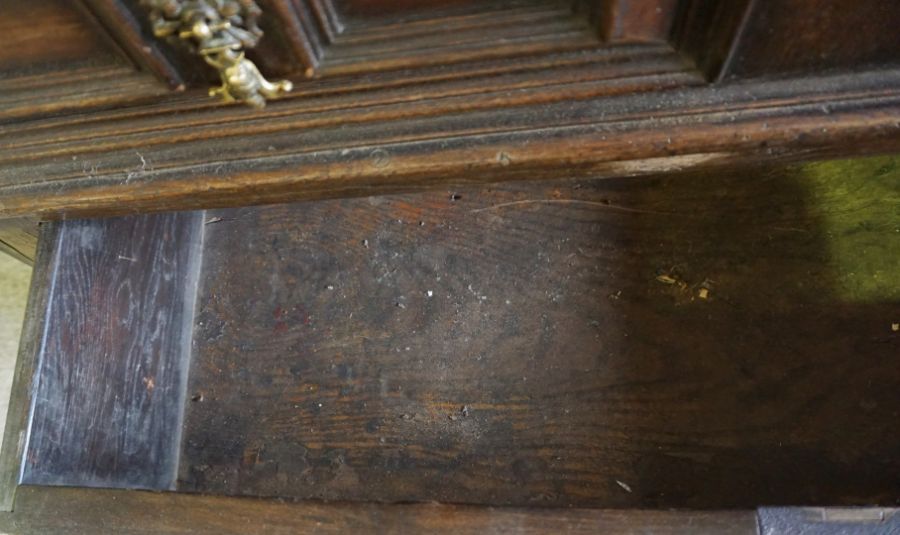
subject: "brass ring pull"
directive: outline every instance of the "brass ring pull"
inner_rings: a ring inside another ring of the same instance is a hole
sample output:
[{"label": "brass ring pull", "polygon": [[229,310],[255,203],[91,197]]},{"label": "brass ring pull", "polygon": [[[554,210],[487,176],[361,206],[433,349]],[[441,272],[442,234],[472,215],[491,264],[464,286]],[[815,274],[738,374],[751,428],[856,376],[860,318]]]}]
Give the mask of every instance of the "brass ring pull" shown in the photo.
[{"label": "brass ring pull", "polygon": [[218,70],[223,85],[209,90],[210,96],[220,96],[224,102],[240,101],[257,108],[265,107],[266,99],[276,99],[292,89],[292,83],[286,80],[270,82],[264,78],[254,63],[245,57],[245,50],[256,46],[263,33],[256,23],[262,11],[253,0],[141,0],[142,4],[149,9],[154,34],[160,38],[175,36],[184,41],[210,65]]}]

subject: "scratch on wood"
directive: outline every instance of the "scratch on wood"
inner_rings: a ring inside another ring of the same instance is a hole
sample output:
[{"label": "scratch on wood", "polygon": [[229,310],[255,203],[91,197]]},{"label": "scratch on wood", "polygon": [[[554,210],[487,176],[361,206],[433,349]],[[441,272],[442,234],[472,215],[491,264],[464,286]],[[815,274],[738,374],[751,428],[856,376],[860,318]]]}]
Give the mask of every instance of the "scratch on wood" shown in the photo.
[{"label": "scratch on wood", "polygon": [[527,199],[525,200],[515,201],[497,204],[483,208],[471,210],[470,213],[477,213],[509,207],[536,204],[564,204],[581,205],[608,209],[625,212],[634,213],[677,216],[682,214],[674,212],[669,212],[639,209],[595,201],[589,201],[577,199]]}]

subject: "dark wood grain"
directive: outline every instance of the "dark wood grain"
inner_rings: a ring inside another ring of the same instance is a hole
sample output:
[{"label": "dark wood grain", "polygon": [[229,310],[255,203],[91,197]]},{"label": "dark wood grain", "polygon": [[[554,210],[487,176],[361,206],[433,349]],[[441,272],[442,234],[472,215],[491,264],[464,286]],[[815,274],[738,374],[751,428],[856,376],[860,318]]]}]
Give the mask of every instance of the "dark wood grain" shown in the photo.
[{"label": "dark wood grain", "polygon": [[900,25],[900,3],[877,0],[833,0],[826,2],[811,0],[787,0],[775,2],[754,0],[724,68],[723,76],[732,78],[803,72],[811,73],[839,69],[858,69],[875,65],[896,65],[900,56],[900,35],[896,30]]},{"label": "dark wood grain", "polygon": [[70,67],[74,64],[110,64],[121,63],[115,49],[111,50],[103,35],[82,18],[77,7],[64,0],[4,0],[0,22],[0,72],[4,72],[6,77],[19,73],[42,72]]},{"label": "dark wood grain", "polygon": [[751,511],[633,511],[561,509],[515,509],[432,504],[410,505],[287,503],[282,501],[242,499],[164,493],[28,487],[21,488],[13,514],[0,514],[0,529],[18,535],[49,535],[106,532],[128,535],[146,534],[275,535],[300,533],[331,534],[339,533],[492,535],[507,534],[527,535],[568,533],[576,535],[602,533],[685,535],[753,535],[757,533],[755,513]]},{"label": "dark wood grain", "polygon": [[9,134],[23,131],[23,124],[33,121],[30,126],[40,125],[42,120],[55,116],[77,114],[82,118],[111,109],[121,109],[137,105],[151,105],[161,97],[167,96],[168,90],[148,73],[138,72],[132,67],[124,65],[78,67],[73,65],[70,69],[53,72],[16,76],[0,81],[0,131]]},{"label": "dark wood grain", "polygon": [[204,261],[178,489],[196,492],[341,500],[414,501],[584,507],[754,507],[759,504],[890,504],[897,498],[900,440],[895,423],[900,404],[900,369],[895,364],[900,338],[892,329],[900,301],[900,284],[894,264],[900,249],[896,226],[900,171],[895,158],[883,158],[783,168],[760,168],[622,180],[567,181],[474,188],[420,194],[208,212]]},{"label": "dark wood grain", "polygon": [[25,449],[28,420],[33,393],[35,373],[37,369],[37,358],[43,333],[47,327],[45,312],[48,306],[53,278],[53,263],[59,224],[50,222],[40,226],[41,238],[38,243],[35,253],[35,265],[31,278],[30,287],[18,353],[15,364],[0,456],[0,511],[8,511],[12,510],[20,474],[22,459]]},{"label": "dark wood grain", "polygon": [[414,15],[451,7],[459,8],[472,6],[476,4],[487,4],[502,5],[502,2],[495,1],[488,1],[476,2],[472,0],[429,0],[424,2],[417,0],[334,0],[335,6],[344,17],[383,17],[389,15],[396,16],[400,14]]},{"label": "dark wood grain", "polygon": [[179,445],[187,361],[189,357],[195,279],[199,261],[200,213],[188,213],[130,217],[104,220],[72,220],[61,223],[49,264],[52,274],[40,345],[21,481],[27,483],[55,485],[167,489],[173,485]]},{"label": "dark wood grain", "polygon": [[418,10],[394,12],[390,10],[380,17],[346,19],[344,31],[327,48],[321,70],[321,76],[356,74],[454,64],[494,58],[512,61],[524,56],[548,54],[569,50],[586,50],[602,48],[597,33],[584,14],[573,10],[571,2],[555,0],[545,1],[518,0],[510,2],[456,2],[448,6],[418,6]]},{"label": "dark wood grain", "polygon": [[676,13],[677,0],[609,0],[600,3],[600,21],[601,33],[605,40],[612,42],[643,42],[664,41],[668,40],[674,17]]},{"label": "dark wood grain", "polygon": [[126,55],[139,67],[154,75],[171,89],[184,90],[187,83],[206,79],[203,62],[168,46],[164,41],[153,37],[145,11],[138,4],[138,0],[77,0],[95,21],[99,31],[107,31]]},{"label": "dark wood grain", "polygon": [[321,88],[314,106],[305,93],[275,104],[263,114],[242,108],[223,108],[188,98],[150,109],[117,110],[95,115],[90,121],[62,118],[3,133],[0,176],[0,218],[40,213],[47,218],[67,214],[95,215],[141,210],[202,208],[436,188],[451,184],[556,177],[561,166],[572,176],[621,176],[694,167],[886,152],[899,150],[900,71],[884,71],[705,87],[691,87],[650,92],[653,86],[698,83],[689,73],[607,78],[597,70],[596,78],[553,87],[511,74],[509,87],[486,92],[482,80],[438,82],[427,99],[398,88],[372,91],[364,82],[357,87],[365,96],[343,87],[331,92]]},{"label": "dark wood grain", "polygon": [[[728,73],[723,68],[730,59],[732,52],[747,19],[752,0],[731,0],[724,2],[717,0],[686,0],[678,3],[672,34],[672,41],[677,49],[692,59],[700,71],[711,81],[721,81]],[[776,58],[768,58],[774,62]]]},{"label": "dark wood grain", "polygon": [[[329,36],[327,27],[323,25],[323,21],[316,16],[316,12],[310,1],[267,0],[260,3],[267,15],[263,20],[263,28],[266,37],[260,44],[258,49],[252,52],[253,60],[268,72],[280,75],[285,75],[299,71],[308,77],[314,75],[322,59]],[[284,58],[284,50],[291,50],[292,57]]]}]

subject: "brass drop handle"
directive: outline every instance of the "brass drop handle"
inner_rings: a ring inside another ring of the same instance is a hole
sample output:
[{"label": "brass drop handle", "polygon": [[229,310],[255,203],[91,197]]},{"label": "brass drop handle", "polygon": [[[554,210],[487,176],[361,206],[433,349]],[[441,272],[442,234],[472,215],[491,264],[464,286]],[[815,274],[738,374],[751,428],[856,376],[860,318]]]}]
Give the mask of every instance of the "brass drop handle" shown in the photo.
[{"label": "brass drop handle", "polygon": [[177,36],[204,59],[206,63],[217,69],[222,82],[221,86],[209,89],[210,96],[220,96],[224,102],[240,101],[257,108],[265,107],[266,99],[275,99],[292,90],[292,83],[286,80],[270,82],[261,74],[255,64],[245,57],[245,50],[256,46],[263,33],[257,23],[261,10],[253,0],[140,0],[148,10],[154,33],[157,37],[166,38]]}]

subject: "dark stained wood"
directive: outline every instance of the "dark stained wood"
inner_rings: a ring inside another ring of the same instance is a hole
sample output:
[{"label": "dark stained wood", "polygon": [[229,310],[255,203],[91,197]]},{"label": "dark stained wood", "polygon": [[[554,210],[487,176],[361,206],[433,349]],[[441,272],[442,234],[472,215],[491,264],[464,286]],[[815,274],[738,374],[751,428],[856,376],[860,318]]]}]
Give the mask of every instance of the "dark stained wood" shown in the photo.
[{"label": "dark stained wood", "polygon": [[[329,38],[328,30],[309,1],[293,2],[289,0],[270,0],[259,3],[268,15],[262,21],[265,37],[260,44],[258,49],[251,52],[254,61],[268,72],[275,74],[288,74],[300,70],[306,77],[314,75],[320,63]],[[293,52],[293,57],[287,61],[282,58],[284,48]]]},{"label": "dark stained wood", "polygon": [[[676,84],[697,84],[698,77],[671,69],[671,56],[655,57],[649,66],[638,62],[620,71],[622,77],[598,68],[588,79],[564,65],[539,77],[512,72],[496,90],[485,90],[484,79],[434,81],[427,96],[400,88],[375,89],[363,82],[354,88],[326,84],[274,104],[263,113],[186,98],[146,109],[111,110],[84,121],[65,117],[4,131],[0,151],[0,217],[73,214],[93,215],[142,210],[202,208],[436,188],[450,184],[558,177],[560,167],[573,176],[619,176],[752,161],[772,161],[896,151],[900,142],[900,71],[884,71],[704,87],[651,90]],[[567,76],[573,82],[550,86],[553,76]],[[647,74],[647,68],[662,70],[662,75]]]},{"label": "dark stained wood", "polygon": [[72,220],[61,223],[48,265],[54,276],[49,286],[44,329],[39,347],[33,399],[21,478],[24,483],[56,485],[167,489],[174,485],[191,331],[202,217],[199,213],[181,213],[98,220]]},{"label": "dark stained wood", "polygon": [[557,53],[562,51],[599,49],[602,45],[584,13],[573,11],[571,2],[555,0],[547,1],[520,0],[512,2],[460,2],[458,6],[441,11],[421,10],[419,16],[399,15],[369,19],[348,19],[344,30],[327,49],[321,70],[321,76],[360,74],[398,69],[408,69],[502,58],[510,62],[524,56]]},{"label": "dark stained wood", "polygon": [[15,513],[0,516],[0,529],[11,533],[45,535],[106,532],[125,535],[146,534],[200,534],[221,535],[317,533],[329,534],[336,533],[492,535],[505,534],[537,535],[615,533],[675,535],[755,535],[757,531],[754,511],[631,511],[535,508],[521,509],[474,507],[435,504],[401,505],[297,503],[174,494],[158,494],[145,492],[23,487],[18,494]]},{"label": "dark stained wood", "polygon": [[601,2],[600,20],[602,36],[609,42],[641,42],[664,41],[668,40],[678,0],[608,0]]},{"label": "dark stained wood", "polygon": [[4,252],[29,264],[33,261],[36,253],[38,236],[38,222],[32,219],[20,219],[0,220],[0,251]]},{"label": "dark stained wood", "polygon": [[4,0],[0,22],[0,71],[7,77],[14,73],[36,73],[48,70],[69,68],[74,64],[102,64],[121,63],[114,50],[110,50],[103,37],[102,32],[98,32],[80,16],[78,9],[66,0]]},{"label": "dark stained wood", "polygon": [[332,0],[309,0],[307,3],[308,8],[314,15],[324,33],[325,40],[332,43],[334,38],[345,30],[345,25],[340,16],[337,9]]},{"label": "dark stained wood", "polygon": [[386,502],[429,501],[537,506],[730,508],[772,504],[892,504],[898,492],[900,438],[895,424],[900,404],[899,334],[893,331],[900,295],[895,259],[900,255],[896,208],[900,202],[900,167],[894,157],[780,168],[756,168],[632,179],[563,181],[461,189],[419,194],[207,212],[204,260],[178,489],[192,492]]},{"label": "dark stained wood", "polygon": [[723,77],[731,78],[802,72],[813,73],[831,69],[860,69],[869,66],[897,65],[900,57],[900,3],[880,0],[833,0],[826,2],[811,0],[792,0],[772,1],[754,0],[725,67]]},{"label": "dark stained wood", "polygon": [[138,5],[138,0],[78,0],[96,21],[100,31],[108,31],[119,46],[135,64],[154,75],[172,89],[184,90],[188,82],[205,80],[203,62],[184,54],[180,54],[152,35],[145,14]]},{"label": "dark stained wood", "polygon": [[13,135],[23,129],[22,124],[34,119],[39,125],[41,120],[49,116],[79,113],[91,114],[110,109],[120,109],[136,105],[150,105],[161,97],[167,96],[168,91],[149,74],[135,71],[132,66],[115,65],[106,67],[87,67],[14,77],[0,81],[0,133]]},{"label": "dark stained wood", "polygon": [[729,59],[737,39],[746,21],[752,0],[730,0],[725,2],[717,0],[685,0],[679,3],[672,33],[672,41],[677,49],[692,59],[701,72],[711,81],[720,81],[726,74],[723,67]]},{"label": "dark stained wood", "polygon": [[59,225],[53,222],[42,225],[40,229],[41,235],[35,254],[35,266],[33,270],[18,354],[15,365],[2,445],[0,449],[0,511],[11,511],[21,470],[21,462],[25,447],[29,413],[32,400],[35,372],[37,368],[37,357],[43,332],[47,329],[45,312],[49,301],[51,285],[53,281],[53,256]]},{"label": "dark stained wood", "polygon": [[471,0],[429,0],[425,1],[417,0],[334,0],[335,7],[344,17],[374,17],[403,14],[410,15],[453,7],[453,8],[468,7],[478,4],[487,5],[502,6],[503,2],[495,0],[478,2]]}]

